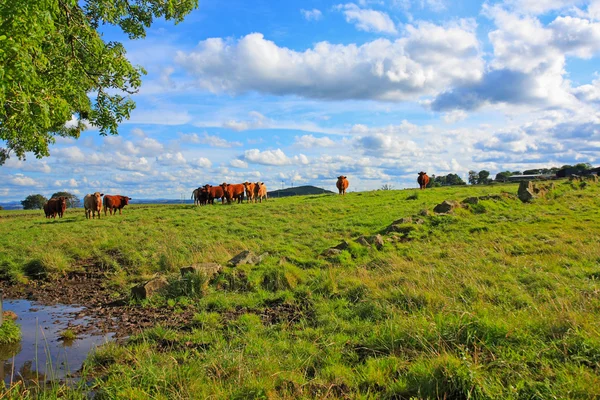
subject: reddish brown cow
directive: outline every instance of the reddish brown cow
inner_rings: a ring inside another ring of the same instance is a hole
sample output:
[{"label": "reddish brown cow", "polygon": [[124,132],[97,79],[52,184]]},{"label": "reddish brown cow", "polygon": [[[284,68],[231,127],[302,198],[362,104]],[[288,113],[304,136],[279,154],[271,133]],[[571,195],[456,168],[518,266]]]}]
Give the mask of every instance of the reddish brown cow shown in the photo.
[{"label": "reddish brown cow", "polygon": [[237,203],[242,203],[244,198],[244,193],[245,189],[243,184],[230,184],[224,183],[220,185],[223,189],[226,198],[229,205],[233,199],[237,199]]},{"label": "reddish brown cow", "polygon": [[96,192],[92,194],[87,194],[84,198],[84,206],[86,218],[88,220],[91,216],[94,220],[97,211],[99,219],[102,208],[102,198],[103,194]]},{"label": "reddish brown cow", "polygon": [[246,195],[248,199],[248,203],[252,202],[256,202],[256,196],[258,192],[256,183],[244,182],[243,184],[245,189]]},{"label": "reddish brown cow", "polygon": [[345,195],[347,189],[349,185],[349,183],[346,176],[339,176],[337,179],[336,186],[338,189],[340,195]]},{"label": "reddish brown cow", "polygon": [[110,215],[116,215],[116,210],[118,209],[121,216],[123,207],[129,204],[130,197],[118,195],[105,195],[103,201],[105,216],[107,215],[107,211],[110,211]]},{"label": "reddish brown cow", "polygon": [[56,218],[56,214],[61,218],[62,218],[67,206],[67,198],[63,196],[55,198],[51,198],[44,206],[44,211],[47,218]]},{"label": "reddish brown cow", "polygon": [[222,203],[223,204],[225,200],[225,195],[222,187],[220,186],[212,186],[207,184],[207,185],[203,186],[206,191],[206,202],[214,205],[214,199],[221,199]]},{"label": "reddish brown cow", "polygon": [[420,189],[425,189],[427,186],[430,180],[426,172],[421,171],[418,175],[417,181],[420,187]]},{"label": "reddish brown cow", "polygon": [[266,202],[267,198],[267,190],[266,185],[262,182],[256,182],[256,197],[262,204],[262,199],[264,198]]}]

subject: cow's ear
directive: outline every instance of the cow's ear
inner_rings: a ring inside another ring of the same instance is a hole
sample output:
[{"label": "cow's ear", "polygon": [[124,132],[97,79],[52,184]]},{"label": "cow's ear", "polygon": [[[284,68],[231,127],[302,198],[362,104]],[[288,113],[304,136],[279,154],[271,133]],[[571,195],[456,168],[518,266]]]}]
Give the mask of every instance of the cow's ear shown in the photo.
[{"label": "cow's ear", "polygon": [[132,200],[132,198],[128,197],[128,200]]},{"label": "cow's ear", "polygon": [[103,192],[102,194],[101,192],[100,196],[104,196]]}]

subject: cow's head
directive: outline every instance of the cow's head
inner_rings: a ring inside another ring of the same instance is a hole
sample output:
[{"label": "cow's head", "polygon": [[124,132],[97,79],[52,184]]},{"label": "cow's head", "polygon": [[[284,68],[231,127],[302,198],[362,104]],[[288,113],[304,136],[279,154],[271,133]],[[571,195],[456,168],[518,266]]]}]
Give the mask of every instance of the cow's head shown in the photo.
[{"label": "cow's head", "polygon": [[246,181],[246,182],[243,183],[243,184],[245,188],[245,189],[249,189],[248,188],[251,183]]},{"label": "cow's head", "polygon": [[425,174],[427,173],[422,171],[417,174],[420,176],[427,175]]},{"label": "cow's head", "polygon": [[123,204],[124,205],[128,205],[130,200],[132,200],[131,198],[126,196],[122,196]]},{"label": "cow's head", "polygon": [[224,190],[226,190],[227,186],[228,186],[230,185],[224,182],[220,185],[223,189]]},{"label": "cow's head", "polygon": [[340,176],[336,179],[341,180],[343,180],[347,178],[346,176]]},{"label": "cow's head", "polygon": [[61,196],[57,198],[58,202],[61,206],[62,207],[66,207],[67,203],[67,197]]}]

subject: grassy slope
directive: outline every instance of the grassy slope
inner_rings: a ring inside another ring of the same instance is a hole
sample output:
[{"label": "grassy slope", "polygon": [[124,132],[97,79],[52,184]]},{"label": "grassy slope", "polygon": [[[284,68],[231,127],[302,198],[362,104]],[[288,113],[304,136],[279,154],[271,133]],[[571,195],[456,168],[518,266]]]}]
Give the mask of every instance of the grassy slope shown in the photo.
[{"label": "grassy slope", "polygon": [[[0,212],[0,274],[15,280],[26,280],[26,273],[45,271],[53,278],[68,270],[93,265],[107,269],[116,293],[125,291],[131,282],[156,272],[176,272],[178,267],[200,261],[224,262],[243,249],[272,254],[260,266],[230,269],[206,287],[202,298],[157,299],[154,305],[178,308],[191,304],[198,309],[192,331],[170,331],[157,327],[124,346],[108,345],[89,360],[88,367],[104,377],[97,384],[98,393],[109,398],[204,398],[212,394],[221,398],[288,397],[441,398],[591,398],[600,395],[600,215],[600,186],[574,190],[568,182],[559,183],[548,199],[525,205],[516,200],[485,201],[470,209],[459,209],[453,215],[428,217],[410,233],[411,241],[386,244],[382,252],[353,244],[333,260],[317,256],[326,248],[358,236],[380,233],[393,221],[432,207],[443,200],[516,190],[516,186],[442,188],[418,192],[418,200],[405,200],[413,191],[383,191],[335,196],[314,196],[290,198],[259,204],[194,208],[190,206],[127,207],[121,216],[86,222],[82,212],[69,212],[62,221],[46,221],[39,213]],[[261,316],[284,304],[297,312],[295,319],[269,324]]]}]

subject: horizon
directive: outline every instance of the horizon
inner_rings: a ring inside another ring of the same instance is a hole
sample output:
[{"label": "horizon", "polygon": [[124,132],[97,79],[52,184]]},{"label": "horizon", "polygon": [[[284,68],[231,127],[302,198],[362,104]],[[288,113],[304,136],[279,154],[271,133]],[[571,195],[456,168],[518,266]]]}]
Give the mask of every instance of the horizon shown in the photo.
[{"label": "horizon", "polygon": [[424,170],[430,175],[458,174],[466,182],[469,170],[510,171],[586,163],[597,165],[600,154],[600,1],[563,0],[558,2],[525,0],[476,1],[451,2],[447,0],[359,0],[350,3],[294,0],[282,4],[260,1],[249,8],[242,0],[233,0],[225,7],[215,0],[206,0],[178,26],[157,18],[144,39],[132,41],[113,26],[101,27],[105,41],[122,41],[130,61],[147,69],[140,92],[132,97],[138,106],[119,127],[120,135],[102,137],[92,126],[76,140],[57,137],[50,156],[39,160],[29,153],[25,162],[12,157],[0,169],[0,203],[21,201],[28,195],[67,191],[81,198],[89,192],[119,193],[140,199],[169,199],[156,193],[188,194],[206,182],[237,182],[262,180],[271,190],[309,185],[335,191],[335,176],[348,175],[351,191],[377,190],[387,183],[398,189],[417,188],[417,171]]}]

